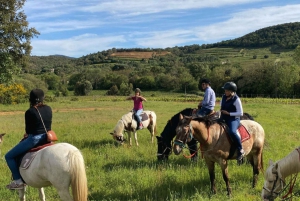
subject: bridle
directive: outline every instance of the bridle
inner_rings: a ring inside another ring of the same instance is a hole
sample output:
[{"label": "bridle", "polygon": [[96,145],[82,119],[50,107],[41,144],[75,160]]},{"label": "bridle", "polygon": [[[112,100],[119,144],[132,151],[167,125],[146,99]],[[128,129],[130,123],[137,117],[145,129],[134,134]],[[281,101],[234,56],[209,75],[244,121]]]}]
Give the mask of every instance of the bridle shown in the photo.
[{"label": "bridle", "polygon": [[[274,198],[279,196],[285,189],[284,187],[285,185],[285,181],[280,177],[279,177],[278,173],[274,173],[276,176],[276,178],[271,189],[269,189],[264,186],[263,185],[263,189],[269,193],[271,194],[267,197],[265,197],[265,198],[273,200]],[[280,192],[275,192],[275,188],[277,187],[277,182],[280,183],[281,187],[282,185],[282,190],[278,191]],[[276,194],[276,196],[273,196],[273,194]]]},{"label": "bridle", "polygon": [[[270,193],[270,195],[263,198],[274,200],[274,198],[278,197],[282,192],[286,190],[289,185],[289,190],[285,195],[281,197],[281,200],[286,200],[291,198],[292,196],[294,185],[296,181],[298,174],[297,172],[291,179],[290,182],[286,185],[285,181],[280,177],[279,176],[277,171],[276,173],[272,173],[276,175],[276,178],[274,182],[271,190],[263,186],[263,189],[269,193]],[[278,183],[280,182],[281,187],[282,185],[282,190],[281,190],[278,192],[276,192],[274,191],[277,185],[276,186],[277,181]],[[295,150],[297,150],[299,155],[299,160],[300,158],[300,152],[298,148]],[[273,196],[273,194],[276,194],[276,196]],[[289,198],[288,195],[291,195]]]},{"label": "bridle", "polygon": [[186,143],[187,143],[188,139],[191,139],[192,141],[193,137],[193,132],[192,125],[190,124],[184,127],[184,128],[188,127],[188,128],[184,135],[182,136],[186,136],[185,141],[180,140],[178,139],[174,141],[174,145],[175,144],[181,147],[182,148],[184,148]]},{"label": "bridle", "polygon": [[[160,143],[164,144],[162,145],[166,147],[165,148],[161,153],[157,153],[157,155],[158,157],[166,155],[165,152],[169,149],[171,154],[172,150],[173,149],[169,147],[165,145],[166,144],[162,141],[158,143]],[[169,153],[169,155],[170,155],[170,154]]]}]

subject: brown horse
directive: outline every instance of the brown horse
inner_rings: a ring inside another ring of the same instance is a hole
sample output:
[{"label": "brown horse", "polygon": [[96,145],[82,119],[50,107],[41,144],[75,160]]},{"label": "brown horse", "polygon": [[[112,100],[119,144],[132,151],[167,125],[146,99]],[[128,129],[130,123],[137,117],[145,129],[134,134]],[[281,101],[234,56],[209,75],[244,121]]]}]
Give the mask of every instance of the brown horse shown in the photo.
[{"label": "brown horse", "polygon": [[[215,181],[215,163],[217,163],[221,166],[224,182],[225,180],[228,195],[231,195],[231,189],[229,184],[227,160],[236,159],[238,153],[230,154],[231,142],[228,137],[224,128],[221,124],[212,121],[206,117],[194,119],[193,118],[180,115],[180,121],[176,129],[176,137],[173,149],[174,152],[177,156],[182,150],[184,144],[195,138],[200,143],[201,151],[202,153],[209,171],[212,192],[216,194]],[[252,188],[257,184],[257,179],[259,172],[259,170],[263,168],[263,163],[262,156],[264,141],[264,130],[261,125],[254,121],[250,120],[241,120],[241,124],[246,128],[250,135],[250,138],[242,143],[243,148],[245,152],[245,155],[253,167],[253,177]]]}]

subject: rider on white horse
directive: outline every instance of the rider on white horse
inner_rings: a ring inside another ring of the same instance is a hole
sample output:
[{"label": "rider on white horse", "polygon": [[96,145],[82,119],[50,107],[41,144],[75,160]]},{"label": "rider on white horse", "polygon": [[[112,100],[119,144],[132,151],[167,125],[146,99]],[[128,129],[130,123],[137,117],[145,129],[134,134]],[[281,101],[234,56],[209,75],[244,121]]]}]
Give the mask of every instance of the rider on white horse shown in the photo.
[{"label": "rider on white horse", "polygon": [[[24,135],[24,139],[20,142],[8,152],[5,156],[6,162],[12,173],[13,181],[8,185],[6,187],[11,190],[18,189],[24,189],[24,184],[21,177],[16,159],[17,157],[21,156],[34,147],[48,143],[47,141],[47,137],[40,115],[42,116],[45,126],[47,130],[51,130],[52,118],[52,110],[50,106],[43,104],[44,94],[43,90],[39,89],[34,89],[30,92],[30,96],[29,100],[30,104],[30,108],[25,112],[25,129],[26,133]],[[38,110],[40,112],[39,116]]]},{"label": "rider on white horse", "polygon": [[138,88],[136,88],[135,91],[135,96],[131,96],[126,99],[129,100],[133,100],[134,102],[134,106],[133,111],[137,121],[137,130],[142,129],[143,127],[142,120],[140,116],[142,114],[143,110],[143,106],[142,102],[147,100],[142,96],[141,95],[141,90]]}]

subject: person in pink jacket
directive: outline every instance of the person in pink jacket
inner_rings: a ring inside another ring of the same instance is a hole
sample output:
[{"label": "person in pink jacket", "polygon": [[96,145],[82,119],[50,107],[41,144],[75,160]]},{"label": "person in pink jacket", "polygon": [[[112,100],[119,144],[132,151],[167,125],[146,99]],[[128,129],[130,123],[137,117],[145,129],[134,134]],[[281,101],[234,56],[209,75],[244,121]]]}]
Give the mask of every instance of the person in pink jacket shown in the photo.
[{"label": "person in pink jacket", "polygon": [[135,91],[135,95],[133,96],[128,97],[127,100],[133,100],[134,102],[134,106],[133,108],[134,114],[137,120],[137,130],[139,130],[143,128],[141,116],[140,118],[141,113],[142,115],[143,110],[143,106],[142,102],[147,100],[146,99],[146,97],[145,99],[142,95],[141,97],[141,90],[138,88],[136,88]]}]

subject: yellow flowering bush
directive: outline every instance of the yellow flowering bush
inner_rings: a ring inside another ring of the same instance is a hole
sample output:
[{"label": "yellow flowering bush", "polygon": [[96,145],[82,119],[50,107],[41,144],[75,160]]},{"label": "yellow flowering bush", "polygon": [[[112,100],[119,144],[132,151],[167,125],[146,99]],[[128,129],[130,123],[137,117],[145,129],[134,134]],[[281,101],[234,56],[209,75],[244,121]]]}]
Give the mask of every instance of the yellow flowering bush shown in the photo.
[{"label": "yellow flowering bush", "polygon": [[23,85],[15,83],[14,84],[8,85],[0,84],[0,103],[3,104],[16,104],[26,102],[28,98],[28,94],[26,90]]}]

